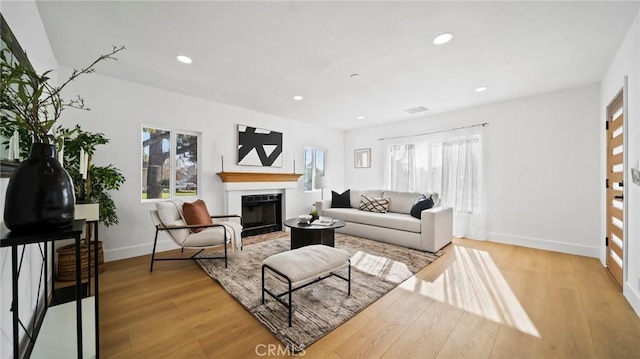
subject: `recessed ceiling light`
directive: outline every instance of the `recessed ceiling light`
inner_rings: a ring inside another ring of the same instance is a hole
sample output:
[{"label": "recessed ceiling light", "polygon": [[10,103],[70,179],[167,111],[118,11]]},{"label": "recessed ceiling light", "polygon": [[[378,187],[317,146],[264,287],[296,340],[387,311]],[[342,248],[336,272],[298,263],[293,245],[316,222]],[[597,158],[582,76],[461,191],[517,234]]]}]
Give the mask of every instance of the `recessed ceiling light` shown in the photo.
[{"label": "recessed ceiling light", "polygon": [[451,41],[454,37],[452,33],[446,32],[441,34],[440,34],[433,38],[432,43],[435,45],[440,45],[445,44]]},{"label": "recessed ceiling light", "polygon": [[357,119],[360,120],[361,120],[365,119],[365,116],[358,116]]},{"label": "recessed ceiling light", "polygon": [[479,87],[475,89],[475,92],[483,92],[487,90],[488,88],[483,86],[481,87]]},{"label": "recessed ceiling light", "polygon": [[297,95],[292,97],[294,98],[293,99],[297,101],[301,101],[303,100],[303,96]]},{"label": "recessed ceiling light", "polygon": [[192,63],[192,59],[186,56],[182,55],[178,55],[177,57],[176,55],[176,59],[181,62],[186,64],[190,64]]}]

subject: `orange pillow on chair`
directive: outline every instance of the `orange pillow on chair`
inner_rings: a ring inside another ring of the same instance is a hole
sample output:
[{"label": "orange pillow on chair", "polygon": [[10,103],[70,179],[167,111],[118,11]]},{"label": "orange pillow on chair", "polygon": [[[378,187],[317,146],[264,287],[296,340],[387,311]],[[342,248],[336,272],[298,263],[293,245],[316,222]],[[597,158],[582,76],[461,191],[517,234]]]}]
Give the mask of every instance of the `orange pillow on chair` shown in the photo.
[{"label": "orange pillow on chair", "polygon": [[[213,224],[213,221],[208,211],[205,202],[200,199],[192,203],[185,202],[183,205],[183,215],[185,220],[188,225],[197,225],[199,224],[204,225],[209,224]],[[190,232],[196,233],[200,232],[205,228],[192,228]]]}]

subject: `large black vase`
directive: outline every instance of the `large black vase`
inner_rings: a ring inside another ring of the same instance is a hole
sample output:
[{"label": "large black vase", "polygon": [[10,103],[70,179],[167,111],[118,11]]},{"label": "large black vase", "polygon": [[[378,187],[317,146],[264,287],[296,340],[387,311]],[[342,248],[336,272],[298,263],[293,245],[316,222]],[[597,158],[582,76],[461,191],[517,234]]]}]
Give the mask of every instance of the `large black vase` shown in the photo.
[{"label": "large black vase", "polygon": [[68,173],[60,164],[56,158],[56,149],[54,145],[34,143],[31,148],[30,156],[15,169],[9,181],[6,192],[4,214],[4,221],[6,226],[14,232],[41,232],[64,228],[70,226],[74,219],[74,210],[75,196],[72,180]]}]

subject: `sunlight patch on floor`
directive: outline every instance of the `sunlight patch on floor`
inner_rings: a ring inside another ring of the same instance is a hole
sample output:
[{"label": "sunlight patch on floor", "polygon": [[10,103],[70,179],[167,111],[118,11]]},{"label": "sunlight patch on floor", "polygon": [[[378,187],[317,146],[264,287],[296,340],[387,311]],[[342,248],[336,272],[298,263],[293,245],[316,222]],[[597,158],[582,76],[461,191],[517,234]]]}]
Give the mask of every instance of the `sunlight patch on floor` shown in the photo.
[{"label": "sunlight patch on floor", "polygon": [[487,251],[456,246],[454,247],[456,259],[442,274],[432,281],[423,280],[414,276],[402,283],[399,287],[451,305],[488,320],[507,325],[529,335],[540,337],[540,334],[506,280]]},{"label": "sunlight patch on floor", "polygon": [[351,266],[361,271],[384,279],[385,280],[395,283],[400,283],[406,278],[412,276],[413,274],[404,263],[391,260],[391,259],[384,257],[372,255],[364,252],[358,251],[351,258]]}]

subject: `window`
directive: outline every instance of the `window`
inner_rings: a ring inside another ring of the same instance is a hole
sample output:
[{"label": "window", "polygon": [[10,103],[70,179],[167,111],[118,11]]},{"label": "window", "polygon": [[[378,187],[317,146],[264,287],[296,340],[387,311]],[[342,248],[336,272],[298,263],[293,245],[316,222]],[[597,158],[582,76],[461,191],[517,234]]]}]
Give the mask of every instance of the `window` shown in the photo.
[{"label": "window", "polygon": [[481,204],[482,192],[482,136],[484,123],[451,130],[440,131],[407,138],[405,143],[388,143],[388,160],[385,169],[385,189],[400,191],[427,192],[437,192],[441,207],[453,207],[453,237],[462,237],[484,239],[485,219]]},{"label": "window", "polygon": [[304,172],[304,191],[312,191],[317,187],[316,184],[317,177],[325,177],[326,159],[326,150],[309,147],[305,147],[304,154],[305,171]]},{"label": "window", "polygon": [[456,212],[471,213],[478,213],[480,206],[480,139],[479,135],[460,135],[456,137],[436,138],[402,144],[394,144],[389,146],[389,152],[386,181],[386,188],[397,191],[428,192],[437,192],[441,197],[443,204],[454,208]]},{"label": "window", "polygon": [[198,196],[198,148],[200,133],[184,131],[178,131],[149,127],[142,127],[142,171],[141,200],[171,198],[185,196]]}]

